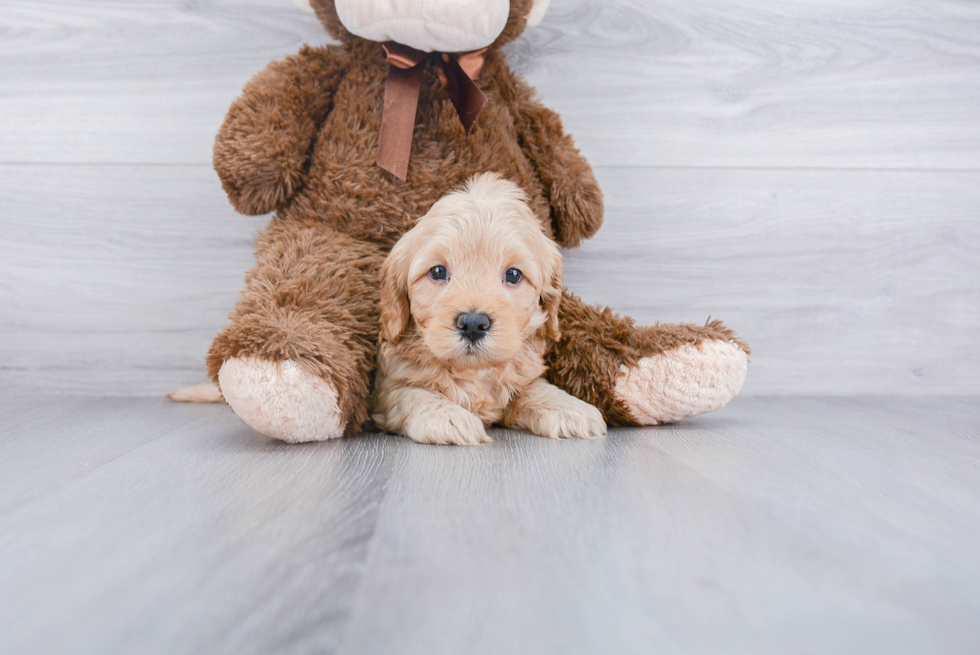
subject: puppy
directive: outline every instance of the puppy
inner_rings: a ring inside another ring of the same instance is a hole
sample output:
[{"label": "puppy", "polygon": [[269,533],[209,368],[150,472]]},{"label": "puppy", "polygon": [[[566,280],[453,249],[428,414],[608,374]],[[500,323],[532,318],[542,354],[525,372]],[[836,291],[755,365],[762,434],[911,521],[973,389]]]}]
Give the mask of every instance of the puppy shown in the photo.
[{"label": "puppy", "polygon": [[421,443],[469,445],[490,442],[484,426],[496,423],[552,438],[588,438],[604,435],[607,430],[599,410],[544,381],[543,355],[549,340],[559,339],[558,309],[562,292],[562,261],[557,245],[549,238],[529,208],[521,188],[492,174],[477,175],[462,189],[443,198],[395,245],[382,267],[381,306],[381,333],[374,401],[374,421],[385,431],[401,433]]}]

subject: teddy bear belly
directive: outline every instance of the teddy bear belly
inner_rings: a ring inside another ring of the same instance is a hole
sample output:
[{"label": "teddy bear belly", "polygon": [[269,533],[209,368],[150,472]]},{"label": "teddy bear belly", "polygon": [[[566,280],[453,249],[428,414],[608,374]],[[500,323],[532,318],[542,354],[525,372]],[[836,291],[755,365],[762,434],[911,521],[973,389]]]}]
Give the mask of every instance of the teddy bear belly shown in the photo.
[{"label": "teddy bear belly", "polygon": [[[497,172],[521,186],[528,194],[532,208],[550,233],[550,214],[540,183],[520,149],[509,115],[504,107],[487,107],[468,139],[449,101],[441,100],[432,107],[419,107],[407,182],[399,180],[376,164],[377,146],[380,117],[369,113],[369,121],[360,116],[355,121],[338,107],[328,117],[319,133],[305,185],[287,207],[280,208],[278,216],[328,221],[347,234],[389,248],[440,198],[464,183],[473,175],[490,171]],[[355,116],[360,109],[355,102]]]}]

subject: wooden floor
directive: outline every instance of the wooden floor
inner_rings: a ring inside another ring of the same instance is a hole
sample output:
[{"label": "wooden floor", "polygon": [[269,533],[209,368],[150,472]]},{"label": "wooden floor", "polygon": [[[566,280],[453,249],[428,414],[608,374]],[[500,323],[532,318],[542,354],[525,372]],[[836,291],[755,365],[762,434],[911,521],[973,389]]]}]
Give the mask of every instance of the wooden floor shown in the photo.
[{"label": "wooden floor", "polygon": [[980,653],[980,398],[743,398],[719,412],[673,426],[613,432],[601,440],[555,442],[519,433],[495,432],[496,444],[474,448],[431,447],[377,435],[297,447],[269,441],[248,430],[225,406],[187,406],[151,399],[5,398],[0,409],[0,653],[522,653]]}]

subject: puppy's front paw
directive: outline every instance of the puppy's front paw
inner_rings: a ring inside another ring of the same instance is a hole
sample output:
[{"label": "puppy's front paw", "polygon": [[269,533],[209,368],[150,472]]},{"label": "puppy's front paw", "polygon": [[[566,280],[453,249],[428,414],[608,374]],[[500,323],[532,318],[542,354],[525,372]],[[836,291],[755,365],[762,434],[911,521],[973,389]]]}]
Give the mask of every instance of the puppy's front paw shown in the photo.
[{"label": "puppy's front paw", "polygon": [[474,414],[457,405],[448,402],[431,411],[417,414],[408,421],[404,430],[404,434],[415,441],[421,443],[444,445],[475,445],[492,442],[491,438],[487,435],[482,421]]},{"label": "puppy's front paw", "polygon": [[528,428],[536,434],[554,439],[569,438],[587,439],[606,435],[606,426],[600,411],[593,406],[562,391],[544,400],[538,406],[527,408],[531,415],[523,418]]}]

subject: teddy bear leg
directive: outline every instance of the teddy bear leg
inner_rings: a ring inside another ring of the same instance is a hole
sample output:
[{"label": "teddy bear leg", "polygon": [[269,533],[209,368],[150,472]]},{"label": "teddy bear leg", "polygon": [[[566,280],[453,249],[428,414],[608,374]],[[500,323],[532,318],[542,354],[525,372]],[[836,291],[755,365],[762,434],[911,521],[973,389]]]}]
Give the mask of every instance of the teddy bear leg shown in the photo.
[{"label": "teddy bear leg", "polygon": [[716,320],[702,327],[684,324],[637,327],[631,318],[618,316],[608,309],[599,309],[566,292],[560,309],[561,340],[550,348],[546,356],[549,381],[599,408],[609,425],[653,425],[675,421],[721,408],[738,393],[745,379],[749,349],[733,332]]},{"label": "teddy bear leg", "polygon": [[246,285],[226,327],[216,336],[207,358],[208,375],[218,384],[228,404],[250,427],[266,435],[289,442],[321,441],[357,431],[367,419],[370,376],[374,368],[378,330],[378,286],[383,255],[376,246],[358,241],[321,223],[277,220],[256,241],[256,264],[246,276]]}]

